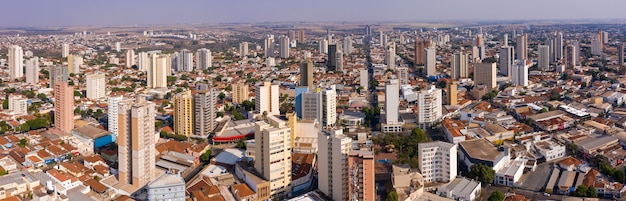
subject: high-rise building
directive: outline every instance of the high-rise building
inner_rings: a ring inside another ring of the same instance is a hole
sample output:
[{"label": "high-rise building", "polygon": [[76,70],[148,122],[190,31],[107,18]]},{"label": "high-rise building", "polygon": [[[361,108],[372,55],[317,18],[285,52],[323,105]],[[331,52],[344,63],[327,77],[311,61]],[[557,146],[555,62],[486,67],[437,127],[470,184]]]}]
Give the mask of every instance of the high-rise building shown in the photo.
[{"label": "high-rise building", "polygon": [[336,69],[334,70],[341,72],[343,71],[343,52],[341,51],[337,51],[336,54]]},{"label": "high-rise building", "polygon": [[550,38],[545,42],[544,46],[545,45],[549,46],[549,62],[555,62],[556,60],[556,39],[554,38]]},{"label": "high-rise building", "polygon": [[372,29],[370,25],[366,25],[365,28],[365,35],[369,36],[372,35]]},{"label": "high-rise building", "polygon": [[314,68],[313,63],[311,58],[307,58],[306,61],[301,64],[300,71],[300,86],[306,86],[310,88],[308,89],[315,89],[313,76],[314,70]]},{"label": "high-rise building", "polygon": [[67,82],[69,77],[67,67],[65,66],[54,66],[50,67],[50,80],[49,78],[50,83],[50,87],[53,88],[57,82]]},{"label": "high-rise building", "polygon": [[626,43],[623,42],[618,44],[618,58],[617,63],[620,67],[623,66],[624,62],[624,51],[625,45]]},{"label": "high-rise building", "polygon": [[196,68],[199,70],[205,70],[211,67],[212,67],[212,54],[210,50],[205,48],[201,48],[203,49],[198,49],[196,53]]},{"label": "high-rise building", "polygon": [[280,114],[279,109],[279,86],[271,83],[272,82],[265,82],[256,86],[255,95],[256,93],[255,102],[255,113],[260,114],[267,113],[267,116]]},{"label": "high-rise building", "polygon": [[194,134],[198,136],[206,136],[213,132],[213,131],[217,126],[217,120],[216,122],[217,114],[216,106],[217,102],[217,92],[213,87],[208,90],[197,91],[194,97],[193,103],[194,105]]},{"label": "high-rise building", "polygon": [[181,92],[177,94],[173,97],[174,113],[174,132],[179,135],[184,135],[188,137],[194,133],[193,121],[194,115],[194,106],[193,102],[194,98],[191,94],[191,91],[187,91]]},{"label": "high-rise building", "polygon": [[517,59],[522,60],[526,60],[527,58],[528,53],[527,50],[528,47],[527,42],[527,35],[523,34],[516,37],[516,51],[515,49],[517,56],[516,54]]},{"label": "high-rise building", "polygon": [[[112,133],[115,136],[119,135],[118,134],[118,122],[119,106],[121,102],[125,101],[124,97],[122,96],[115,96],[111,97],[108,97],[107,102],[108,126],[108,131]],[[130,100],[125,100],[128,101]]]},{"label": "high-rise building", "polygon": [[334,71],[336,70],[337,62],[337,45],[335,44],[330,44],[332,45],[328,45],[328,58],[327,63],[328,61],[327,71]]},{"label": "high-rise building", "polygon": [[150,58],[148,53],[146,52],[142,52],[138,53],[138,69],[142,71],[148,71],[151,67],[151,58]]},{"label": "high-rise building", "polygon": [[506,46],[501,48],[499,56],[500,74],[509,77],[511,76],[512,69],[515,61],[514,54],[515,56],[514,48],[509,46]]},{"label": "high-rise building", "polygon": [[25,76],[26,78],[26,82],[32,84],[37,84],[39,81],[39,73],[40,69],[39,62],[39,58],[37,57],[32,57],[26,61],[26,66],[25,70],[26,74]]},{"label": "high-rise building", "polygon": [[496,64],[494,63],[479,63],[475,64],[474,80],[475,86],[480,85],[484,85],[490,90],[496,87],[497,87],[496,80]]},{"label": "high-rise building", "polygon": [[591,54],[594,55],[602,55],[602,47],[603,45],[601,41],[596,39],[593,39],[591,42]]},{"label": "high-rise building", "polygon": [[369,74],[367,69],[361,69],[360,72],[360,88],[361,86],[364,90],[368,90],[369,84]]},{"label": "high-rise building", "polygon": [[608,44],[609,39],[608,36],[608,32],[604,31],[599,31],[598,34],[597,38],[601,43],[602,44],[601,47],[603,50],[604,46],[602,45],[607,44]]},{"label": "high-rise building", "polygon": [[538,48],[538,68],[543,70],[547,70],[549,68],[550,62],[550,46],[546,45],[539,45]]},{"label": "high-rise building", "polygon": [[409,71],[408,67],[399,67],[396,69],[397,77],[401,85],[408,85],[409,83]]},{"label": "high-rise building", "polygon": [[374,159],[374,155],[372,151],[358,150],[353,150],[349,152],[348,163],[348,194],[349,200],[370,201],[375,201],[377,196],[376,195],[375,174]]},{"label": "high-rise building", "polygon": [[23,73],[23,51],[21,47],[16,45],[13,45],[8,48],[8,58],[9,74],[10,78],[20,78],[24,76]]},{"label": "high-rise building", "polygon": [[125,58],[125,64],[127,68],[131,68],[134,65],[136,65],[135,60],[135,56],[134,51],[133,49],[129,49],[126,51]]},{"label": "high-rise building", "polygon": [[319,133],[318,140],[318,178],[320,191],[334,200],[350,200],[348,190],[349,181],[348,162],[349,154],[352,149],[352,138],[349,137],[343,134],[342,130],[338,129],[339,130],[325,130]]},{"label": "high-rise building", "polygon": [[241,58],[245,57],[245,56],[249,55],[248,48],[248,42],[241,42],[239,45],[239,53]]},{"label": "high-rise building", "polygon": [[289,50],[289,42],[290,38],[286,36],[279,36],[279,56],[284,59],[289,58],[290,55]]},{"label": "high-rise building", "polygon": [[573,40],[569,42],[574,47],[573,54],[574,52],[573,56],[575,60],[575,64],[576,66],[580,66],[580,62],[579,55],[581,48],[580,50],[580,45],[578,41],[577,40]]},{"label": "high-rise building", "polygon": [[82,56],[70,54],[67,58],[68,58],[68,64],[67,71],[68,69],[68,74],[76,74],[80,73],[80,66],[84,64],[84,61]]},{"label": "high-rise building", "polygon": [[[190,72],[194,70],[193,65],[193,55],[189,50],[185,49],[182,49],[184,50],[180,50],[177,54],[176,61],[176,66],[175,70],[178,72]],[[208,62],[208,59],[204,61]]]},{"label": "high-rise building", "polygon": [[91,74],[87,74],[86,77],[86,84],[87,88],[86,89],[86,97],[90,99],[95,100],[106,97],[106,81],[105,74],[103,73],[93,73]]},{"label": "high-rise building", "polygon": [[8,109],[9,110],[13,112],[13,114],[20,116],[29,114],[28,113],[28,107],[27,103],[28,99],[23,97],[20,95],[10,95],[8,98],[8,104],[9,102]]},{"label": "high-rise building", "polygon": [[352,51],[353,46],[352,43],[352,38],[350,37],[344,37],[343,42],[343,51],[344,53],[349,55]]},{"label": "high-rise building", "polygon": [[148,69],[147,70],[147,87],[150,88],[163,88],[167,87],[167,70],[168,58],[164,56],[160,56],[155,54],[151,54],[153,55],[150,55],[150,65]]},{"label": "high-rise building", "polygon": [[439,141],[419,143],[418,149],[418,168],[423,176],[424,182],[430,183],[431,182],[439,182],[446,183],[455,179],[457,175],[457,145],[455,144]]},{"label": "high-rise building", "polygon": [[69,86],[67,82],[55,82],[54,89],[54,121],[55,127],[61,131],[65,132],[70,133],[74,126],[74,119],[73,121],[74,113],[74,92],[73,87]]},{"label": "high-rise building", "polygon": [[425,64],[425,52],[424,52],[426,48],[430,48],[431,44],[430,40],[419,40],[419,39],[415,41],[415,64],[416,66]]},{"label": "high-rise building", "polygon": [[116,42],[115,44],[115,48],[117,52],[121,52],[121,43],[120,42]]},{"label": "high-rise building", "polygon": [[305,31],[303,30],[298,30],[298,35],[297,42],[302,43],[306,42],[305,41]]},{"label": "high-rise building", "polygon": [[451,78],[456,79],[468,77],[468,55],[464,53],[459,53],[452,54],[452,59],[450,60],[451,64]]},{"label": "high-rise building", "polygon": [[328,52],[329,44],[327,40],[325,39],[324,39],[319,42],[319,50],[320,54],[327,54]]},{"label": "high-rise building", "polygon": [[555,47],[556,45],[555,52],[555,56],[557,61],[560,61],[563,57],[564,44],[563,39],[563,33],[561,32],[557,32],[555,36]]},{"label": "high-rise building", "polygon": [[442,117],[442,90],[437,88],[433,85],[431,85],[430,88],[421,90],[417,94],[417,105],[419,109],[418,111],[417,120],[421,128],[428,128],[433,124],[439,121]]},{"label": "high-rise building", "polygon": [[289,194],[291,190],[292,162],[291,158],[292,154],[291,149],[291,133],[293,132],[285,120],[279,118],[273,115],[268,115],[265,121],[259,121],[255,122],[255,156],[254,167],[266,180],[270,181],[270,194],[275,197],[285,196]]},{"label": "high-rise building", "polygon": [[274,36],[272,35],[267,35],[264,41],[264,49],[265,53],[264,53],[266,58],[269,57],[274,57]]},{"label": "high-rise building", "polygon": [[517,62],[517,64],[515,65],[512,77],[512,83],[513,85],[522,86],[528,86],[528,67],[525,63],[521,62]]},{"label": "high-rise building", "polygon": [[137,97],[136,102],[123,102],[119,104],[118,113],[118,133],[117,137],[118,149],[118,175],[119,183],[124,184],[129,184],[136,188],[142,187],[154,179],[156,175],[155,148],[156,141],[155,136],[155,103],[148,101],[143,97]]},{"label": "high-rise building", "polygon": [[575,58],[576,53],[575,46],[570,44],[565,47],[565,66],[568,68],[572,68],[576,66],[576,56]]},{"label": "high-rise building", "polygon": [[62,57],[64,58],[68,57],[70,50],[69,52],[70,47],[70,44],[62,44]]},{"label": "high-rise building", "polygon": [[504,34],[503,39],[502,47],[503,46],[508,46],[508,34]]},{"label": "high-rise building", "polygon": [[385,85],[385,119],[386,124],[398,124],[399,122],[399,113],[398,115],[399,107],[399,89],[400,91],[398,80],[389,80]]},{"label": "high-rise building", "polygon": [[453,81],[447,85],[447,104],[450,105],[454,106],[458,104],[457,89],[458,89],[456,81]]},{"label": "high-rise building", "polygon": [[385,35],[383,31],[379,31],[379,45],[385,47],[387,43],[387,35]]},{"label": "high-rise building", "polygon": [[318,88],[314,91],[310,90],[301,94],[301,118],[304,119],[311,120],[315,119],[319,121],[322,126],[331,126],[336,124],[336,97],[337,97],[334,85],[330,87],[325,89]]},{"label": "high-rise building", "polygon": [[425,73],[427,76],[431,76],[436,75],[436,50],[433,48],[429,48],[425,49],[425,68],[424,66]]},{"label": "high-rise building", "polygon": [[232,102],[236,104],[242,104],[244,101],[249,99],[249,94],[248,85],[244,83],[237,83],[232,85],[233,92],[232,97]]},{"label": "high-rise building", "polygon": [[396,65],[395,62],[396,53],[395,52],[395,45],[391,45],[386,49],[385,56],[385,60],[384,58],[385,64],[386,64],[388,69],[395,70]]},{"label": "high-rise building", "polygon": [[289,37],[289,39],[294,40],[296,40],[296,34],[295,30],[289,30],[288,33],[287,37]]}]

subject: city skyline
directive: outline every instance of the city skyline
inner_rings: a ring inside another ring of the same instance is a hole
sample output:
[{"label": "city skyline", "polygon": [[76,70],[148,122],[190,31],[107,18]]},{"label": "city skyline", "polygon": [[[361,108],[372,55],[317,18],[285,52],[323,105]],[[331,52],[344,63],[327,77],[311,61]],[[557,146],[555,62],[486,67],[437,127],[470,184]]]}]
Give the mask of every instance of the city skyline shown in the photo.
[{"label": "city skyline", "polygon": [[[241,23],[287,22],[386,22],[390,21],[407,22],[460,21],[503,21],[526,20],[547,20],[626,19],[626,15],[619,8],[626,6],[626,2],[614,0],[605,0],[602,12],[595,12],[588,10],[594,2],[581,0],[565,1],[544,1],[536,0],[509,2],[505,6],[499,1],[494,0],[464,1],[449,0],[432,2],[419,2],[402,0],[384,4],[373,0],[331,2],[326,0],[306,2],[300,2],[296,5],[280,0],[271,0],[260,2],[225,1],[221,0],[208,2],[195,0],[185,2],[190,5],[184,9],[173,9],[177,4],[161,0],[153,1],[136,1],[130,2],[117,0],[88,2],[72,0],[60,2],[42,1],[34,3],[30,1],[13,1],[4,3],[6,7],[11,7],[0,14],[0,18],[11,19],[0,22],[0,27],[74,26],[118,26],[141,25],[184,24]],[[71,7],[72,12],[58,12]],[[394,12],[377,12],[377,10],[394,10]],[[228,8],[236,8],[236,13],[231,9],[221,9],[217,7]],[[101,12],[92,12],[97,9]]]}]

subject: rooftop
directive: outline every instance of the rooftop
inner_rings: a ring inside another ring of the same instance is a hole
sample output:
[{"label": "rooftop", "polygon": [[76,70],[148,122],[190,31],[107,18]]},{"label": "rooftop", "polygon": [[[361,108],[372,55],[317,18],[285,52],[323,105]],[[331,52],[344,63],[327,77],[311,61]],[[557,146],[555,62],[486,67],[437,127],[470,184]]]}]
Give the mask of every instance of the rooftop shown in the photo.
[{"label": "rooftop", "polygon": [[492,143],[485,139],[476,139],[467,141],[459,142],[460,147],[472,158],[478,159],[486,161],[495,161],[502,152],[499,152]]},{"label": "rooftop", "polygon": [[173,174],[167,173],[160,176],[153,181],[148,184],[146,188],[158,188],[170,186],[176,186],[180,185],[184,186],[185,182],[181,176],[177,174]]},{"label": "rooftop", "polygon": [[95,139],[111,134],[111,132],[107,131],[91,125],[87,124],[87,125],[82,126],[73,130],[75,132],[80,135],[93,139]]}]

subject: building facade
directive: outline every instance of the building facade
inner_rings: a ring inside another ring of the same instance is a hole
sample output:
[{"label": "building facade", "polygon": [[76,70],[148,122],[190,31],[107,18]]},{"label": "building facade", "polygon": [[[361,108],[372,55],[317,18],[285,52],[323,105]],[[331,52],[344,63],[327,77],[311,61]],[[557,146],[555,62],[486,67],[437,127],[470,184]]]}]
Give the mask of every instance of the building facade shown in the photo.
[{"label": "building facade", "polygon": [[175,95],[173,98],[174,112],[174,132],[179,135],[184,135],[188,137],[194,133],[193,121],[194,113],[194,106],[193,102],[194,98],[191,94],[191,91],[186,91]]},{"label": "building facade", "polygon": [[291,190],[292,161],[291,160],[291,137],[292,129],[287,125],[287,121],[275,116],[268,116],[265,121],[261,121],[255,122],[255,158],[254,167],[266,180],[270,181],[270,194],[274,197],[287,196]]},{"label": "building facade", "polygon": [[118,133],[117,137],[118,149],[118,161],[119,165],[118,176],[119,182],[123,184],[129,184],[135,187],[142,187],[155,179],[155,159],[156,155],[155,151],[155,118],[156,112],[154,103],[147,101],[142,97],[137,97],[136,102],[124,102],[119,104],[118,113]]},{"label": "building facade", "polygon": [[266,113],[269,117],[269,115],[273,115],[280,114],[279,109],[279,86],[268,82],[263,83],[256,86],[255,109],[255,113],[262,114]]},{"label": "building facade", "polygon": [[68,85],[68,83],[64,82],[56,82],[54,86],[54,120],[55,128],[65,132],[70,133],[74,126],[74,92],[73,87]]},{"label": "building facade", "polygon": [[452,181],[457,175],[457,145],[440,141],[419,143],[418,160],[419,162],[418,167],[423,177],[425,182],[442,182],[446,183]]},{"label": "building facade", "polygon": [[87,87],[86,90],[87,98],[94,100],[106,97],[106,81],[105,74],[103,73],[94,73],[90,74],[86,74],[86,82]]},{"label": "building facade", "polygon": [[326,130],[319,133],[318,140],[318,178],[320,191],[334,200],[348,200],[348,160],[352,145],[352,139],[349,137],[343,134],[342,130]]},{"label": "building facade", "polygon": [[209,135],[216,128],[217,124],[216,117],[217,119],[217,111],[215,106],[217,103],[217,95],[215,89],[212,88],[208,90],[197,91],[194,95],[194,102],[193,100],[194,108],[194,135],[202,136]]}]

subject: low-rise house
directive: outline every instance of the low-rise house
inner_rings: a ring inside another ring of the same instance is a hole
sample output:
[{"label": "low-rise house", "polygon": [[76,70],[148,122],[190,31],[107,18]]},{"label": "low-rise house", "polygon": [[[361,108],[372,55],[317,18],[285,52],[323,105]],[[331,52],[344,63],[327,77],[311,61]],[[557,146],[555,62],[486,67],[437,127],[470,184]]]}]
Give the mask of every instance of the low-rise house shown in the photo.
[{"label": "low-rise house", "polygon": [[441,196],[447,197],[456,200],[474,200],[480,195],[481,187],[481,182],[473,180],[469,180],[463,177],[458,177],[448,184],[441,186],[437,189],[437,194]]}]

